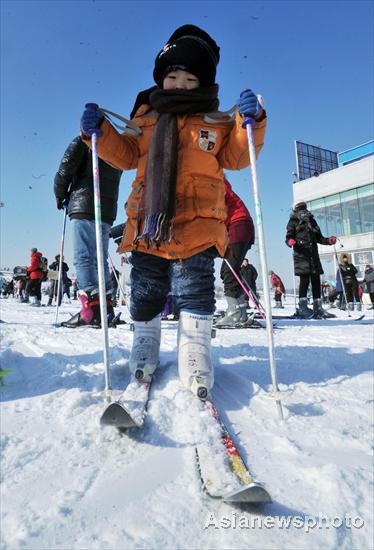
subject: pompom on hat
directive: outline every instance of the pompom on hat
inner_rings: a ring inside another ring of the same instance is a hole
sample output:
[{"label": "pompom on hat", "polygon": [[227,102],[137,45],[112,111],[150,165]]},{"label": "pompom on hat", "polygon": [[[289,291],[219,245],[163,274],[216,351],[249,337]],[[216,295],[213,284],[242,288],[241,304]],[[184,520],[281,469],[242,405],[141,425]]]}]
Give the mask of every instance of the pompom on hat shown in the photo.
[{"label": "pompom on hat", "polygon": [[155,60],[155,65],[153,75],[155,81],[161,89],[163,86],[163,80],[169,71],[179,69],[186,70],[199,78],[200,86],[206,87],[215,85],[216,70],[220,57],[220,49],[214,40],[203,30],[196,26],[187,24],[180,27],[171,35],[167,43],[158,54]]}]

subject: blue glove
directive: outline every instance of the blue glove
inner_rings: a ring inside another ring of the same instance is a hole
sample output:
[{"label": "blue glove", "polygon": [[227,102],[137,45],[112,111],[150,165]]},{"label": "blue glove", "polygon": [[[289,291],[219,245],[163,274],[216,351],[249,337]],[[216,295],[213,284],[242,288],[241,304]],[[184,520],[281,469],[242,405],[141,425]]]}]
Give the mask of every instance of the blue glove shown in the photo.
[{"label": "blue glove", "polygon": [[93,103],[89,103],[85,105],[85,109],[82,115],[80,123],[80,127],[83,134],[90,136],[95,132],[98,136],[102,135],[102,131],[100,130],[100,126],[104,118],[102,114],[98,109],[98,105]]},{"label": "blue glove", "polygon": [[245,89],[240,95],[240,99],[238,100],[239,106],[239,111],[243,116],[255,119],[259,118],[262,112],[262,108],[258,100],[256,95],[249,89]]}]

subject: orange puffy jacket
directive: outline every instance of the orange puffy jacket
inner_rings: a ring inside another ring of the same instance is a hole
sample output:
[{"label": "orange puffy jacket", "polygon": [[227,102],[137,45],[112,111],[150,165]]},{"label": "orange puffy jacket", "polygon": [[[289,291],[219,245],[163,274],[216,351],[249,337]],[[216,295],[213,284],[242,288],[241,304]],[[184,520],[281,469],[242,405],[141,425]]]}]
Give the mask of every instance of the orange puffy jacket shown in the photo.
[{"label": "orange puffy jacket", "polygon": [[[242,119],[238,112],[235,119],[223,116],[213,122],[210,115],[178,115],[179,145],[176,196],[176,215],[173,226],[171,241],[157,248],[150,248],[142,241],[134,244],[138,211],[143,190],[143,182],[151,137],[157,120],[157,112],[151,111],[149,105],[142,105],[133,120],[142,130],[141,135],[133,135],[126,131],[121,135],[105,119],[101,127],[103,134],[98,140],[98,151],[99,157],[114,166],[124,170],[137,169],[136,178],[132,185],[132,191],[125,206],[128,219],[122,241],[118,249],[120,253],[135,250],[170,259],[185,259],[214,246],[220,255],[224,255],[228,242],[228,238],[225,223],[227,212],[225,202],[224,169],[235,170],[247,167],[250,163],[246,130],[241,127]],[[266,123],[265,119],[254,126],[254,137],[257,156],[263,144]],[[86,143],[90,146],[90,141],[86,139]]]}]

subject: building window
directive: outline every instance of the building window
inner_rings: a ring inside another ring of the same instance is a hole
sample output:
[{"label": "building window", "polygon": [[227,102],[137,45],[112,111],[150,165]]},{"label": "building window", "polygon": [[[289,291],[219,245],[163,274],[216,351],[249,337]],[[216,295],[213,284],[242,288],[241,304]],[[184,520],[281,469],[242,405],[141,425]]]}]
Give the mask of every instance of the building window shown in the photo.
[{"label": "building window", "polygon": [[357,193],[357,189],[354,189],[340,193],[340,197],[342,209],[343,217],[343,227],[344,235],[350,235],[360,233],[362,233],[361,227],[361,223],[359,207]]},{"label": "building window", "polygon": [[374,232],[374,184],[370,184],[365,186],[325,197],[308,202],[308,208],[313,214],[320,228],[323,235],[330,235],[345,236],[354,235],[360,233]]},{"label": "building window", "polygon": [[327,235],[343,235],[343,217],[339,194],[335,194],[325,198],[325,210],[327,230]]},{"label": "building window", "polygon": [[337,153],[298,141],[296,141],[296,151],[298,171],[298,179],[301,180],[308,179],[324,172],[329,171],[338,167],[338,158]]},{"label": "building window", "polygon": [[312,201],[308,204],[308,208],[313,214],[322,233],[324,236],[327,232],[327,225],[325,203],[325,199],[324,198],[318,199]]},{"label": "building window", "polygon": [[362,233],[370,232],[374,231],[374,184],[371,184],[364,186],[357,189],[358,200],[360,212],[362,229]]}]

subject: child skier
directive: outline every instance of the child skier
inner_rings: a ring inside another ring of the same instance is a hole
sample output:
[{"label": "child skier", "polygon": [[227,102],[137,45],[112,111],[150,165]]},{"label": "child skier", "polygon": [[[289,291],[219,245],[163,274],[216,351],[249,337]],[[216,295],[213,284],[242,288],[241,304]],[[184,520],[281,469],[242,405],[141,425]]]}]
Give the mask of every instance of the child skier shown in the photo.
[{"label": "child skier", "polygon": [[285,288],[283,282],[279,276],[275,272],[271,270],[269,273],[270,278],[271,286],[274,290],[275,309],[276,308],[283,308],[282,301],[282,297],[285,293]]},{"label": "child skier", "polygon": [[174,295],[180,316],[178,330],[178,367],[182,383],[201,398],[205,398],[213,385],[213,370],[210,354],[212,319],[215,305],[214,292],[214,260],[217,255],[224,256],[228,241],[225,220],[227,216],[223,169],[242,169],[250,164],[246,131],[242,124],[245,116],[255,119],[254,132],[255,145],[257,155],[263,144],[267,116],[252,90],[243,91],[239,102],[239,111],[234,118],[218,111],[218,86],[215,81],[220,48],[206,32],[192,25],[184,25],[176,30],[156,57],[153,75],[157,86],[139,94],[133,111],[135,122],[141,130],[140,136],[127,129],[120,135],[104,118],[98,109],[85,109],[81,121],[81,131],[88,145],[90,132],[99,128],[98,153],[100,158],[123,170],[138,169],[126,207],[127,221],[119,253],[131,251],[131,314],[134,320],[134,337],[129,364],[130,370],[137,379],[149,380],[158,365],[161,330],[161,314],[169,291]]}]

